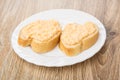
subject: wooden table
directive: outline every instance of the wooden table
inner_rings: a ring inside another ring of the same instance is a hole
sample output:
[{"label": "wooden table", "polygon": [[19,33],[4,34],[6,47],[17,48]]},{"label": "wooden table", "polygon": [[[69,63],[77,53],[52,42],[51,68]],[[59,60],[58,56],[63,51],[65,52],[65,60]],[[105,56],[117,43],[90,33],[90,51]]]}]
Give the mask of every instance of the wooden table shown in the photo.
[{"label": "wooden table", "polygon": [[[0,0],[0,80],[120,80],[120,0]],[[62,8],[69,9],[67,8],[81,10],[89,13],[95,16],[96,17],[104,24],[107,31],[107,38],[106,42],[104,46],[96,55],[89,59],[81,63],[76,64],[71,66],[55,68],[50,68],[38,66],[29,63],[25,61],[16,55],[11,46],[11,40],[10,42],[11,36],[13,31],[20,22],[26,18],[38,12],[51,9],[55,9],[58,8]]]}]

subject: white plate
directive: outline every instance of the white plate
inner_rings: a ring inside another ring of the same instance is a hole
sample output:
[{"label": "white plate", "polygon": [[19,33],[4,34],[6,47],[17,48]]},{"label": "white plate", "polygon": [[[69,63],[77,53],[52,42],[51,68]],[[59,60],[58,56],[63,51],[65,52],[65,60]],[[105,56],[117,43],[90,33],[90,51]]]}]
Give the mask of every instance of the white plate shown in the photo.
[{"label": "white plate", "polygon": [[[101,48],[104,44],[106,39],[106,31],[102,23],[97,19],[93,16],[87,13],[80,11],[68,9],[57,9],[53,10],[50,10],[38,13],[34,15],[33,15],[22,22],[17,26],[12,35],[11,42],[12,40],[12,46],[17,55],[21,57],[23,59],[31,63],[42,66],[53,67],[57,67],[70,65],[84,61],[89,58],[96,54]],[[99,37],[95,45],[94,45],[90,48],[84,51],[78,55],[73,57],[69,57],[64,54],[58,47],[58,46],[51,51],[47,53],[42,54],[38,54],[32,51],[33,50],[29,47],[23,47],[19,46],[17,42],[18,38],[19,31],[26,25],[30,23],[31,22],[38,20],[40,19],[44,19],[45,20],[50,19],[54,19],[60,22],[60,23],[62,27],[62,28],[68,23],[78,23],[82,24],[86,22],[87,21],[91,21],[98,25],[99,31]]]}]

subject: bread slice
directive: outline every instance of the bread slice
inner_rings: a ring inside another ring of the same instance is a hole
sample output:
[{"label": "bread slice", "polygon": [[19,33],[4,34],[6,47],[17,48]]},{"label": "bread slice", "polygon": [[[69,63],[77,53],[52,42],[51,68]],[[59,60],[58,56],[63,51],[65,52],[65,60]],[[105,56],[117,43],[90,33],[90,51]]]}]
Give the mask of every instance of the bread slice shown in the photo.
[{"label": "bread slice", "polygon": [[40,20],[33,22],[29,24],[22,28],[19,34],[18,41],[19,45],[24,46],[22,47],[30,46],[32,47],[30,48],[34,49],[32,50],[39,53],[43,53],[51,50],[56,46],[59,41],[59,39],[61,32],[60,24],[56,21],[54,20]]},{"label": "bread slice", "polygon": [[92,22],[88,22],[83,25],[77,24],[70,24],[66,25],[65,29],[64,29],[60,38],[60,42],[59,46],[62,51],[66,53],[66,55],[71,56],[72,56],[76,55],[84,50],[88,49],[89,48],[96,43],[96,42],[98,38],[99,33],[98,30],[97,26],[93,23]]}]

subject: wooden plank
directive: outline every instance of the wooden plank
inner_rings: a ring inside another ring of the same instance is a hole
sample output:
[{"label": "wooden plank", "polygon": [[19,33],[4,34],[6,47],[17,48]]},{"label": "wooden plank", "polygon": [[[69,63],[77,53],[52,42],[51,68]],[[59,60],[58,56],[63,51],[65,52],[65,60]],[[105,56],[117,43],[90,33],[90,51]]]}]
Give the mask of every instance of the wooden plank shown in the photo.
[{"label": "wooden plank", "polygon": [[[120,80],[120,4],[120,0],[0,0],[0,51],[0,80],[40,80],[38,79],[45,80],[95,80]],[[56,68],[48,68],[31,64],[23,60],[16,55],[11,46],[10,41],[12,33],[15,28],[21,21],[35,13],[46,10],[53,9],[58,9],[56,8],[74,9],[81,10],[89,13],[95,16],[96,17],[104,24],[107,31],[107,38],[106,42],[104,46],[96,55],[89,59],[81,63],[76,64],[71,66]]]}]

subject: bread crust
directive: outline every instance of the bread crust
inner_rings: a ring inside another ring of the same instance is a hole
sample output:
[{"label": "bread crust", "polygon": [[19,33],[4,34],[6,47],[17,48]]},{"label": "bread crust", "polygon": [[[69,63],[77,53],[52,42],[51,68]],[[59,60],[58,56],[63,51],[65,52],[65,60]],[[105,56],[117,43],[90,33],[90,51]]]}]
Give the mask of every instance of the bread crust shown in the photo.
[{"label": "bread crust", "polygon": [[81,44],[77,44],[77,45],[70,47],[69,45],[69,47],[64,45],[60,39],[59,48],[65,53],[66,53],[67,56],[74,56],[78,54],[78,53],[82,51],[82,49]]},{"label": "bread crust", "polygon": [[55,37],[50,40],[46,42],[39,42],[35,40],[34,39],[31,43],[31,46],[33,50],[34,51],[40,53],[42,53],[47,52],[51,50],[56,46],[59,41],[60,36],[60,32],[59,34],[55,36]]},{"label": "bread crust", "polygon": [[89,36],[82,40],[82,45],[83,43],[82,50],[85,50],[89,48],[96,43],[96,42],[98,38],[99,33],[96,31],[95,33]]},{"label": "bread crust", "polygon": [[28,38],[27,40],[22,39],[19,35],[18,40],[18,44],[24,47],[29,46],[31,43],[32,39]]}]

